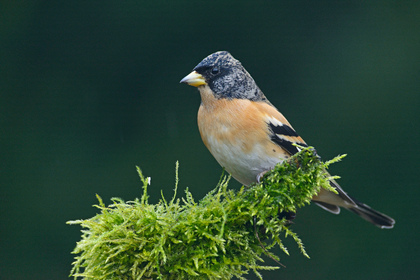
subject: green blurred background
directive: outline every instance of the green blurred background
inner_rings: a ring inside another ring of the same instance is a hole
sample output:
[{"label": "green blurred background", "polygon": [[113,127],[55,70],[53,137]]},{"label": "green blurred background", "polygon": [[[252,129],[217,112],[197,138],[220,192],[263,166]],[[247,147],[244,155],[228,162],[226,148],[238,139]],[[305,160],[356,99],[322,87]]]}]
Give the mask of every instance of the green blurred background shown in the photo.
[{"label": "green blurred background", "polygon": [[[332,215],[313,205],[300,209],[293,228],[303,240],[311,259],[302,256],[292,241],[288,240],[291,257],[284,256],[281,261],[288,268],[264,273],[265,279],[414,279],[419,277],[419,174],[420,1],[281,1],[264,3],[252,1],[1,1],[0,10],[0,279],[66,279],[74,257],[70,253],[81,236],[80,227],[66,225],[65,221],[91,217],[97,213],[95,193],[109,203],[111,196],[131,200],[141,195],[141,189],[134,165],[139,165],[147,176],[152,176],[151,202],[158,202],[161,189],[167,197],[172,195],[175,161],[180,160],[180,189],[189,188],[198,200],[216,185],[222,170],[201,142],[196,123],[196,115],[200,101],[198,90],[178,83],[205,56],[219,50],[228,50],[241,61],[273,104],[281,110],[301,135],[327,160],[343,152],[350,154],[343,162],[332,167],[331,172],[342,177],[340,182],[350,194],[398,220],[394,230],[380,230],[344,210],[340,216]],[[232,181],[231,188],[240,188],[239,184]]]}]

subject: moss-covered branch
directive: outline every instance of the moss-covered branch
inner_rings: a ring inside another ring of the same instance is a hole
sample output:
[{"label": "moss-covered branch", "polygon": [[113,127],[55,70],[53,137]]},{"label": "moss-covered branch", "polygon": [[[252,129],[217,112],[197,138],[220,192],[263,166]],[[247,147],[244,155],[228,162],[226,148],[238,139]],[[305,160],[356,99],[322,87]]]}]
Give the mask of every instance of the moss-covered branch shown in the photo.
[{"label": "moss-covered branch", "polygon": [[[282,238],[289,236],[295,240],[303,254],[308,256],[298,235],[290,230],[288,221],[278,213],[294,211],[308,203],[321,187],[330,189],[326,169],[331,162],[338,161],[341,157],[324,163],[314,154],[313,149],[305,148],[286,162],[277,166],[274,170],[267,172],[261,183],[238,191],[227,189],[229,179],[224,175],[216,188],[197,203],[190,192],[185,190],[185,197],[178,199],[174,196],[169,202],[163,196],[157,204],[149,204],[147,190],[150,181],[138,170],[143,186],[143,193],[140,199],[126,202],[118,198],[112,198],[112,205],[106,206],[98,195],[99,205],[94,205],[102,211],[91,219],[71,221],[68,224],[78,224],[83,227],[81,239],[72,253],[76,255],[70,276],[93,279],[229,279],[235,276],[243,280],[243,275],[252,271],[261,278],[260,270],[275,270],[279,267],[262,265],[262,256],[269,254],[271,258],[280,259],[269,250],[277,245],[288,255],[287,249],[282,242]],[[175,193],[178,186],[178,179],[176,179]]]}]

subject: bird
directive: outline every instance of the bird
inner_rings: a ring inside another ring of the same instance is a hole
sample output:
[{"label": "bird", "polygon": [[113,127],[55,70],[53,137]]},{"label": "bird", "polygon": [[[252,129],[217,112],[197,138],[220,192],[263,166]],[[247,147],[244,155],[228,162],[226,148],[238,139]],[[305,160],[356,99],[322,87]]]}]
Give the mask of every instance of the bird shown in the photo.
[{"label": "bird", "polygon": [[[252,77],[243,66],[240,61],[236,59],[227,51],[219,51],[205,57],[192,71],[179,82],[197,87],[201,97],[197,118],[198,126],[202,141],[219,164],[239,182],[245,186],[258,182],[263,175],[277,164],[285,161],[300,150],[298,146],[309,147],[283,115],[265,96]],[[395,220],[348,195],[335,180],[330,180],[331,185],[337,193],[321,188],[320,192],[311,199],[320,207],[334,214],[339,214],[341,207],[355,213],[365,220],[382,229],[390,229],[394,227]]]}]

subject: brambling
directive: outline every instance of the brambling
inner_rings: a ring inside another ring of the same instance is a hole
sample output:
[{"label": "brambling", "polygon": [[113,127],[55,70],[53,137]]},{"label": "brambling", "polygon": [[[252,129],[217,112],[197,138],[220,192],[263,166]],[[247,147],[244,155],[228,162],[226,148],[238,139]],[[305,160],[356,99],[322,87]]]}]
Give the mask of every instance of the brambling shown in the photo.
[{"label": "brambling", "polygon": [[[294,145],[307,146],[306,142],[300,137],[287,120],[267,99],[254,80],[238,60],[233,57],[229,52],[219,51],[204,58],[190,73],[179,82],[197,87],[201,96],[201,103],[198,113],[198,126],[203,142],[220,165],[224,168],[238,181],[246,186],[258,181],[265,172],[271,169],[278,163],[282,162],[300,150]],[[388,229],[393,228],[395,221],[388,216],[377,211],[349,196],[335,181],[331,179],[330,183],[336,190],[338,194],[322,189],[312,200],[323,209],[338,215],[341,207],[350,210],[369,222],[379,227]]]}]

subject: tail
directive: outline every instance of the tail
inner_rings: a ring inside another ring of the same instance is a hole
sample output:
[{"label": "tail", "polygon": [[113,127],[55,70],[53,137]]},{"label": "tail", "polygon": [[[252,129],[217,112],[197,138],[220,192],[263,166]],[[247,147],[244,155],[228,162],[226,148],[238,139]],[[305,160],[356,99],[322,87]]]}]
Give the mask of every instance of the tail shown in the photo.
[{"label": "tail", "polygon": [[319,194],[312,198],[315,203],[322,208],[332,213],[336,214],[340,214],[340,207],[346,208],[350,211],[355,213],[367,221],[382,229],[389,229],[394,228],[395,220],[388,216],[373,209],[366,204],[362,203],[346,194],[337,183],[333,180],[331,180],[330,183],[336,190],[338,194],[328,191],[324,189],[321,189]]},{"label": "tail", "polygon": [[356,200],[352,198],[356,205],[356,206],[351,207],[347,208],[347,209],[356,214],[367,221],[382,229],[390,229],[394,227],[395,221],[395,220],[388,216],[373,209],[367,205]]}]

